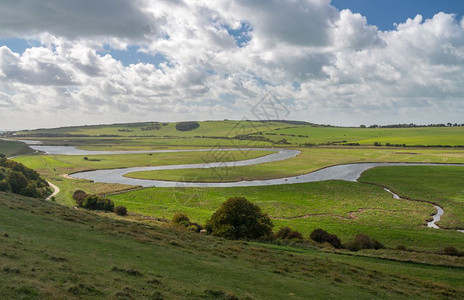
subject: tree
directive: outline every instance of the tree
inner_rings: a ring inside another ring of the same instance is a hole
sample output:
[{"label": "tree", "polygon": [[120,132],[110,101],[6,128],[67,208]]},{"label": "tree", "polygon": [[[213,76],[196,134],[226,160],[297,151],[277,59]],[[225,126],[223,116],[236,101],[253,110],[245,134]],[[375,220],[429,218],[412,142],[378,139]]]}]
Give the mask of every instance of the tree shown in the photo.
[{"label": "tree", "polygon": [[189,121],[191,122],[180,122],[176,124],[176,130],[181,131],[190,131],[198,128],[199,126],[200,128],[200,124],[197,122]]},{"label": "tree", "polygon": [[73,194],[73,196],[72,196],[78,206],[81,206],[84,199],[88,196],[87,193],[81,190],[76,190]]},{"label": "tree", "polygon": [[215,212],[207,223],[207,227],[208,231],[215,235],[230,239],[254,239],[264,237],[269,237],[272,233],[272,229],[273,225],[269,217],[261,211],[260,207],[250,202],[245,197],[235,197],[229,199],[221,205],[221,207]]},{"label": "tree", "polygon": [[26,177],[21,173],[16,171],[12,171],[9,176],[8,178],[8,182],[10,185],[13,193],[21,194],[22,191],[27,187],[28,183],[28,181]]},{"label": "tree", "polygon": [[124,206],[116,206],[114,210],[115,213],[120,216],[127,216],[128,212],[127,214],[127,208]]},{"label": "tree", "polygon": [[107,198],[103,198],[96,195],[87,195],[83,201],[81,205],[84,208],[91,210],[96,210],[113,211],[114,209],[114,205],[113,201]]}]

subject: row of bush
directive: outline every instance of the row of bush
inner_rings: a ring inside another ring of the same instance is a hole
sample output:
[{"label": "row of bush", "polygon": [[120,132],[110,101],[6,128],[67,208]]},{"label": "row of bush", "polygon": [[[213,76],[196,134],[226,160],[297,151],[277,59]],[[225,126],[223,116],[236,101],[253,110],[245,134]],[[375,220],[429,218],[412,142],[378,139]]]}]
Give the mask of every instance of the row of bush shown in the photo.
[{"label": "row of bush", "polygon": [[16,193],[24,196],[38,198],[44,198],[51,194],[52,192],[47,182],[40,177],[39,173],[31,169],[26,167],[22,164],[8,159],[2,154],[0,154],[0,191]]},{"label": "row of bush", "polygon": [[98,210],[114,212],[118,215],[124,216],[127,215],[127,208],[123,206],[116,206],[115,208],[114,202],[110,199],[96,195],[88,194],[81,190],[76,190],[73,194],[73,198],[76,202],[77,206],[80,207],[91,210]]},{"label": "row of bush", "polygon": [[[208,233],[229,239],[252,239],[275,240],[303,240],[303,235],[299,232],[288,227],[284,227],[274,234],[272,230],[273,225],[269,217],[261,211],[260,207],[250,202],[245,197],[235,197],[227,200],[221,206],[206,223],[205,228]],[[385,248],[380,242],[366,235],[362,234],[357,235],[354,239],[343,244],[337,236],[329,233],[322,229],[315,229],[310,236],[311,239],[319,243],[328,243],[337,249],[344,248],[354,251],[365,249],[381,249]],[[187,215],[180,213],[176,213],[172,220],[173,223],[197,232],[204,228],[201,225],[191,222]]]}]

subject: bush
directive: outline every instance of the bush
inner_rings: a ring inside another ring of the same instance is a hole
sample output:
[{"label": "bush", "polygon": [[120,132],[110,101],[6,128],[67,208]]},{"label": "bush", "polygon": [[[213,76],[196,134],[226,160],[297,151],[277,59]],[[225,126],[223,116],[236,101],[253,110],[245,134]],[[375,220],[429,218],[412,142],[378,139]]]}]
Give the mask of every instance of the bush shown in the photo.
[{"label": "bush", "polygon": [[82,203],[84,200],[88,195],[87,193],[81,190],[76,190],[73,194],[73,196],[72,196],[78,206],[82,206]]},{"label": "bush", "polygon": [[37,198],[45,198],[50,192],[49,185],[44,179],[40,178],[39,174],[35,171],[26,167],[22,164],[7,159],[3,157],[0,162],[0,180],[1,184],[0,191],[10,191],[14,193]]},{"label": "bush", "polygon": [[340,240],[336,235],[328,233],[328,232],[322,229],[319,228],[314,230],[313,231],[310,235],[310,238],[315,241],[319,243],[323,243],[326,242],[330,244],[334,247],[338,249],[342,248],[342,245]]},{"label": "bush", "polygon": [[1,180],[0,183],[0,191],[8,192],[11,191],[11,187],[7,180]]},{"label": "bush", "polygon": [[29,197],[40,198],[41,196],[41,194],[37,189],[35,185],[36,184],[30,183],[21,191],[21,195],[23,195]]},{"label": "bush", "polygon": [[407,251],[407,247],[403,245],[400,245],[396,247],[397,250],[406,251]]},{"label": "bush", "polygon": [[116,206],[114,210],[115,213],[120,216],[127,216],[128,212],[127,214],[127,208],[124,206]]},{"label": "bush", "polygon": [[28,185],[28,181],[26,177],[21,173],[16,171],[12,171],[9,176],[8,178],[8,182],[11,187],[12,192],[14,193],[21,194],[21,191],[25,189]]},{"label": "bush", "polygon": [[190,225],[190,221],[187,215],[183,213],[177,213],[173,216],[172,221],[173,223],[181,225],[185,227],[191,226]]},{"label": "bush", "polygon": [[454,247],[448,246],[443,249],[443,254],[453,256],[461,256],[464,254],[460,252]]},{"label": "bush", "polygon": [[112,211],[114,210],[114,205],[113,201],[107,198],[103,198],[96,195],[87,195],[83,201],[81,205],[84,208],[91,210],[95,210]]},{"label": "bush", "polygon": [[176,124],[176,130],[181,131],[190,131],[196,129],[200,126],[200,124],[196,122],[191,122],[191,121],[189,122],[180,122]]},{"label": "bush", "polygon": [[364,234],[360,234],[355,237],[355,239],[348,242],[345,245],[346,248],[352,251],[357,251],[363,249],[374,249],[376,250],[385,248],[383,244],[378,241],[374,239],[372,239],[368,236]]},{"label": "bush", "polygon": [[265,237],[267,238],[271,236],[273,224],[268,216],[261,211],[260,207],[250,202],[245,197],[235,197],[229,199],[221,205],[221,207],[215,212],[207,223],[207,228],[209,232],[215,235],[230,239],[253,239]]},{"label": "bush", "polygon": [[283,227],[273,236],[277,239],[303,239],[303,237],[301,233],[297,231],[295,231],[286,226],[287,227]]}]

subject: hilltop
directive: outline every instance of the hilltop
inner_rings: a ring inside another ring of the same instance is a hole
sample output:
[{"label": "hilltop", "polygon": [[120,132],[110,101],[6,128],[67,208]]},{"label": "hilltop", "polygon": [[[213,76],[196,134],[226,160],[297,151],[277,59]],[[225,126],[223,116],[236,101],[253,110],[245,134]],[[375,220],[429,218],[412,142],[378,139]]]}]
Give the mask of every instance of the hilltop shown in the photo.
[{"label": "hilltop", "polygon": [[103,125],[76,126],[47,129],[26,130],[4,133],[6,137],[38,139],[43,140],[45,144],[88,145],[108,145],[127,144],[129,138],[134,146],[147,146],[154,143],[159,146],[214,146],[271,147],[275,146],[284,147],[347,146],[378,146],[401,147],[441,147],[464,146],[464,126],[439,124],[432,124],[425,126],[410,124],[362,127],[337,127],[326,125],[321,125],[299,121],[288,121],[280,120],[258,121],[243,120],[239,121],[225,120],[221,121],[207,121],[191,122],[199,125],[186,130],[179,130],[178,124],[183,122],[149,122]]}]

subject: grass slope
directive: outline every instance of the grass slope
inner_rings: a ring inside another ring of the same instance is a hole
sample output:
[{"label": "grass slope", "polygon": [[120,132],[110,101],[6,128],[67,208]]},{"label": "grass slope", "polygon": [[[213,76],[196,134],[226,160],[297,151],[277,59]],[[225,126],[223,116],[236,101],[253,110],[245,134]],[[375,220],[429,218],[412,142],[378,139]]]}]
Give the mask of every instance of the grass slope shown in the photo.
[{"label": "grass slope", "polygon": [[464,127],[432,127],[410,128],[354,128],[332,127],[315,127],[306,125],[304,126],[297,126],[289,128],[277,129],[265,132],[264,136],[274,141],[282,139],[286,139],[290,143],[297,145],[307,143],[319,144],[328,143],[359,143],[363,145],[373,145],[375,141],[385,145],[386,143],[395,144],[405,144],[409,146],[420,145],[464,145]]},{"label": "grass slope", "polygon": [[0,153],[3,154],[8,157],[30,154],[36,152],[24,143],[17,141],[9,141],[0,139]]},{"label": "grass slope", "polygon": [[[276,142],[280,146],[301,146],[307,144],[333,144],[356,143],[363,145],[372,145],[376,142],[386,145],[387,143],[411,146],[420,145],[429,146],[433,145],[464,146],[464,127],[432,127],[410,128],[359,128],[337,127],[323,127],[308,125],[293,125],[280,122],[234,121],[202,121],[198,129],[184,132],[175,129],[176,123],[161,123],[159,129],[146,129],[152,127],[155,122],[141,123],[67,127],[51,129],[43,129],[17,132],[21,137],[28,136],[33,137],[39,135],[85,135],[81,137],[67,136],[65,144],[76,145],[87,145],[98,147],[121,144],[142,147],[153,146],[153,142],[158,146],[212,146],[216,145],[231,146],[237,145],[246,146],[273,146]],[[47,138],[43,137],[39,138],[50,144],[63,143],[61,138]],[[250,134],[255,140],[239,140],[231,138]],[[286,143],[278,142],[285,139]]]},{"label": "grass slope", "polygon": [[315,249],[302,249],[242,242],[234,242],[163,227],[118,220],[64,207],[48,202],[39,201],[0,192],[0,273],[0,298],[10,299],[77,298],[91,298],[218,299],[233,295],[241,299],[270,299],[291,297],[297,299],[355,298],[360,299],[385,298],[399,299],[422,298],[464,298],[464,290],[461,283],[463,274],[462,262],[456,261],[456,267],[440,266],[412,261],[404,262],[358,256],[349,256],[322,252]]}]

